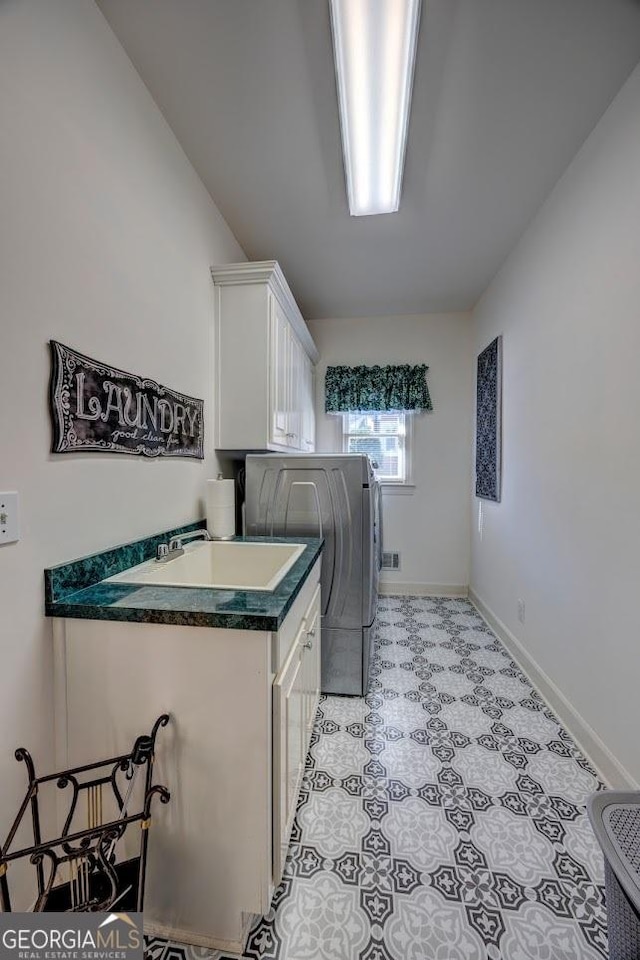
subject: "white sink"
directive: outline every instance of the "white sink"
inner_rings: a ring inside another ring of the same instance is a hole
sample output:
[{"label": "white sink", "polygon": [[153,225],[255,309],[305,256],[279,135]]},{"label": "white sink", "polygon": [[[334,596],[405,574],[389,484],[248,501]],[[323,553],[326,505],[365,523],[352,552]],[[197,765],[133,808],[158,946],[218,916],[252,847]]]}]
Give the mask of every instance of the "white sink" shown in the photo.
[{"label": "white sink", "polygon": [[151,586],[156,585],[166,587],[200,587],[233,590],[273,591],[305,549],[305,544],[289,543],[269,543],[234,541],[214,541],[186,545],[184,555],[162,563],[153,559],[109,578],[107,582],[127,583]]}]

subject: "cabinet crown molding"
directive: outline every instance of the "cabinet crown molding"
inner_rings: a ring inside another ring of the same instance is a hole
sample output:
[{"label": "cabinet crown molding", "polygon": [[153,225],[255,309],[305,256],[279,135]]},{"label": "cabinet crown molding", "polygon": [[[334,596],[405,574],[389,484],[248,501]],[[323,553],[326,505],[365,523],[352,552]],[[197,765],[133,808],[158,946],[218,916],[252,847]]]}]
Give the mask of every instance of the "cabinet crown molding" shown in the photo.
[{"label": "cabinet crown molding", "polygon": [[281,305],[312,362],[316,364],[319,359],[319,353],[279,264],[275,259],[266,261],[244,262],[211,266],[211,273],[214,284],[220,286],[227,286],[253,284],[268,284]]}]

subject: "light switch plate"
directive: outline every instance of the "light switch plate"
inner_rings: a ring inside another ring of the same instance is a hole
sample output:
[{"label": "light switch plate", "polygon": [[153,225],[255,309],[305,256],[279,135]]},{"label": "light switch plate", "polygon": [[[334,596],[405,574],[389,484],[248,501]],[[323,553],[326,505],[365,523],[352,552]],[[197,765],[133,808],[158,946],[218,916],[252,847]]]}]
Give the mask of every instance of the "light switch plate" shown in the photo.
[{"label": "light switch plate", "polygon": [[0,492],[0,544],[16,542],[20,539],[19,528],[18,501],[18,492]]}]

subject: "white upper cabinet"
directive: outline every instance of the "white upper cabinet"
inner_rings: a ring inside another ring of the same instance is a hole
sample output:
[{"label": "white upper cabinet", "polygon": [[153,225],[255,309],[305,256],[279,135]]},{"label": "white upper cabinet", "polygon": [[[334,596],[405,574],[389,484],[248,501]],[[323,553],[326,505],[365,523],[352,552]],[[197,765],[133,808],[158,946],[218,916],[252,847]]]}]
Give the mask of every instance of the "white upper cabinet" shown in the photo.
[{"label": "white upper cabinet", "polygon": [[300,384],[301,394],[302,423],[301,428],[302,450],[313,452],[315,448],[315,367],[309,357],[303,352],[302,361],[302,372]]},{"label": "white upper cabinet", "polygon": [[277,261],[233,264],[211,268],[215,289],[215,393],[216,399],[214,441],[216,449],[224,451],[262,450],[312,452],[315,448],[314,375],[318,352]]}]

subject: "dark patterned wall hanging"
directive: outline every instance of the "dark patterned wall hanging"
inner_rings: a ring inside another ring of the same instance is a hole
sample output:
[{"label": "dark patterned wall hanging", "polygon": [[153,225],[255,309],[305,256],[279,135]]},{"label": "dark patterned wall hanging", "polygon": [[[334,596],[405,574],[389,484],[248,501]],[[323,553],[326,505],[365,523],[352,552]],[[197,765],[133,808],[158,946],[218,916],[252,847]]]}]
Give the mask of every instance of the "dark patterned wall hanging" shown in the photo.
[{"label": "dark patterned wall hanging", "polygon": [[83,355],[57,341],[50,341],[52,364],[50,395],[50,408],[53,430],[52,453],[101,452],[122,453],[152,457],[169,456],[203,458],[203,401],[179,393],[150,380],[117,369]]},{"label": "dark patterned wall hanging", "polygon": [[477,364],[476,450],[476,496],[495,501],[500,501],[501,491],[501,416],[502,394],[502,337],[498,336],[479,354]]}]

